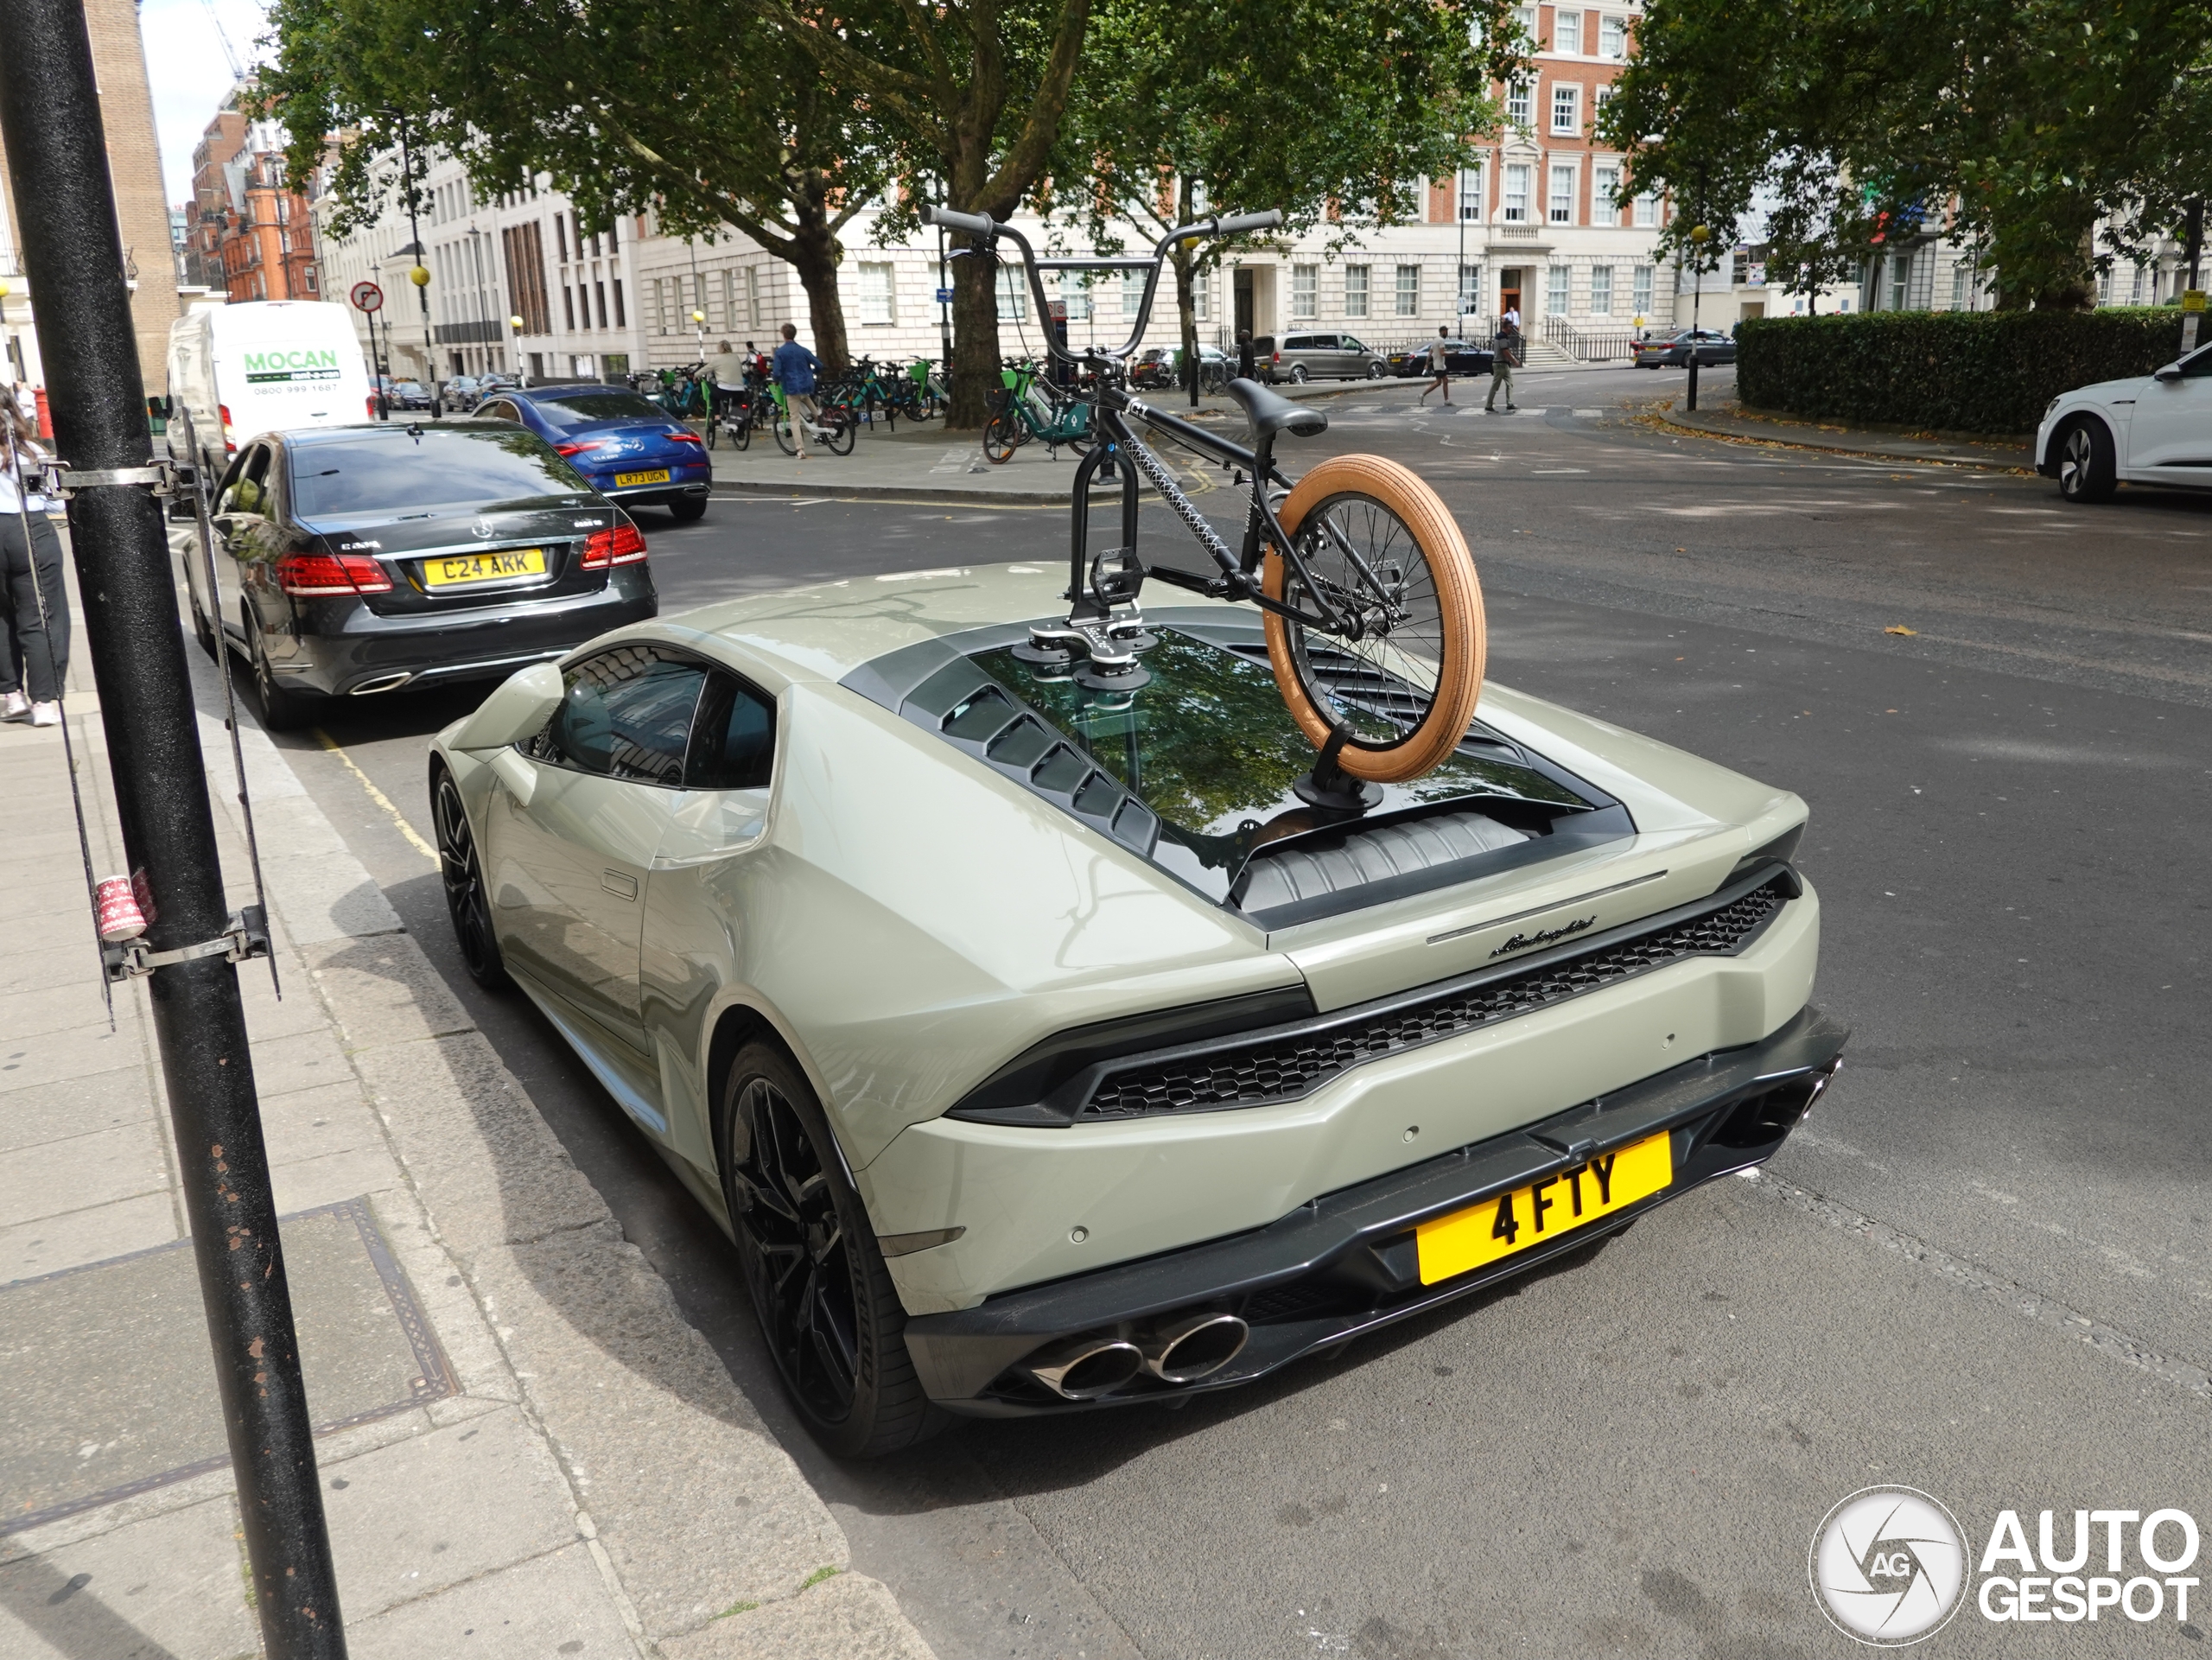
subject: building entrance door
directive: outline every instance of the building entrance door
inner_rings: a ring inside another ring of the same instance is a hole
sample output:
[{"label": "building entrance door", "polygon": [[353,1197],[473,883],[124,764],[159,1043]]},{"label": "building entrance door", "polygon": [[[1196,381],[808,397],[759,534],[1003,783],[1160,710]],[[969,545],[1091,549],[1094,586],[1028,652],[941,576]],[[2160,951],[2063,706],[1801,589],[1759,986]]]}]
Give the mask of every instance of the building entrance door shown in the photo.
[{"label": "building entrance door", "polygon": [[1499,305],[1499,315],[1501,320],[1507,311],[1520,312],[1525,319],[1525,311],[1522,306],[1522,270],[1519,268],[1507,268],[1501,272],[1501,288]]},{"label": "building entrance door", "polygon": [[1239,268],[1234,270],[1234,327],[1237,338],[1253,331],[1254,305],[1253,273],[1249,269]]}]

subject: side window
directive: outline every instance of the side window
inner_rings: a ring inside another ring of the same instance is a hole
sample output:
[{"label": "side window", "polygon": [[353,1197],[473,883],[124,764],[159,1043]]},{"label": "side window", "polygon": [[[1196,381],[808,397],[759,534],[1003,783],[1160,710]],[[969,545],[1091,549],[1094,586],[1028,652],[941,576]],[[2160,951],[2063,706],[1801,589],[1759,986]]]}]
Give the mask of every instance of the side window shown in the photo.
[{"label": "side window", "polygon": [[267,511],[268,497],[266,477],[271,455],[266,446],[256,446],[249,450],[216,506],[218,513],[262,514]]},{"label": "side window", "polygon": [[2198,351],[2190,357],[2182,360],[2181,372],[2184,378],[2212,378],[2212,346]]},{"label": "side window", "polygon": [[533,758],[588,773],[671,787],[681,787],[693,716],[706,675],[702,668],[648,646],[631,646],[599,654],[566,671],[564,699],[545,731],[524,747]]},{"label": "side window", "polygon": [[775,713],[772,700],[726,672],[712,673],[700,703],[684,777],[686,787],[701,790],[766,788],[771,780],[775,739]]},{"label": "side window", "polygon": [[516,417],[512,406],[502,401],[494,401],[484,405],[478,412],[480,418],[510,421],[515,421]]}]

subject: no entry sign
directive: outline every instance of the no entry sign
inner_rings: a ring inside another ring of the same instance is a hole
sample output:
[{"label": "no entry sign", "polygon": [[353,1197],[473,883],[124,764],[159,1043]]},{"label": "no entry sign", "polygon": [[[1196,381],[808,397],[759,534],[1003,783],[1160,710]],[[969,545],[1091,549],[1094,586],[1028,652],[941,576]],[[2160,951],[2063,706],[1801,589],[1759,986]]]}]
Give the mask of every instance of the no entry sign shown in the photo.
[{"label": "no entry sign", "polygon": [[381,289],[372,282],[363,281],[354,284],[350,292],[351,302],[359,309],[365,313],[372,313],[379,309],[384,301]]}]

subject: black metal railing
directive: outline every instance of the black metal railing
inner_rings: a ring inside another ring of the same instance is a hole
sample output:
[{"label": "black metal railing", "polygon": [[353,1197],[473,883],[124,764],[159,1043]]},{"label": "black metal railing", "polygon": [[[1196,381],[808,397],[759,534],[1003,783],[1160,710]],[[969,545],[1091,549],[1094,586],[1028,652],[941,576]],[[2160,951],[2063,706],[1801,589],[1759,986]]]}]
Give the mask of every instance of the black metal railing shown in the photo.
[{"label": "black metal railing", "polygon": [[1546,316],[1541,322],[1541,338],[1582,362],[1601,362],[1632,357],[1636,334],[1631,329],[1599,331],[1578,328],[1556,316]]}]

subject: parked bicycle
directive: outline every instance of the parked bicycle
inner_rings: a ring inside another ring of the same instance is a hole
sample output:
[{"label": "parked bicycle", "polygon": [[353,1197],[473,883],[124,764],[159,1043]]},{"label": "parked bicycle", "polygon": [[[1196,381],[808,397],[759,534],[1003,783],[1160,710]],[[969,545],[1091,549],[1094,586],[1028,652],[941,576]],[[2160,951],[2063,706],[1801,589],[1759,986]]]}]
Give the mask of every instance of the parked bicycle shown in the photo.
[{"label": "parked bicycle", "polygon": [[[1053,268],[1144,270],[1146,282],[1132,334],[1122,348],[1072,351],[1047,337],[1049,353],[1088,376],[1073,395],[1091,410],[1094,446],[1077,466],[1071,496],[1071,609],[1061,622],[1035,624],[1019,653],[1039,666],[1065,665],[1077,684],[1098,690],[1134,690],[1149,680],[1138,656],[1154,644],[1139,603],[1146,578],[1260,608],[1277,685],[1294,720],[1321,754],[1299,792],[1319,807],[1358,809],[1374,798],[1368,785],[1406,781],[1432,772],[1465,737],[1481,688],[1486,644],[1479,584],[1468,549],[1449,511],[1425,481],[1400,463],[1375,455],[1335,455],[1294,480],[1274,460],[1281,436],[1314,436],[1327,429],[1326,413],[1239,378],[1227,385],[1250,419],[1255,442],[1248,449],[1141,401],[1127,389],[1126,365],[1143,335],[1164,266],[1176,245],[1274,227],[1282,215],[1268,212],[1203,220],[1172,230],[1149,257],[1053,259]],[[1242,549],[1232,550],[1183,492],[1163,461],[1136,436],[1136,424],[1238,471],[1249,488]],[[1139,474],[1180,518],[1217,568],[1212,575],[1145,565],[1137,555]],[[1050,315],[1039,261],[1025,235],[988,217],[925,206],[923,220],[973,237],[985,251],[1010,242],[1020,253],[1038,316]],[[1093,556],[1088,552],[1090,483],[1109,458],[1124,463],[1121,545]]]},{"label": "parked bicycle", "polygon": [[709,448],[715,448],[725,438],[735,450],[747,450],[754,429],[772,423],[776,415],[776,404],[767,387],[748,385],[728,391],[721,410],[709,423],[706,438]]},{"label": "parked bicycle", "polygon": [[1059,447],[1067,445],[1081,455],[1090,444],[1091,408],[1089,404],[1056,386],[1031,363],[1016,363],[1001,368],[1002,387],[994,397],[994,411],[985,427],[982,443],[987,458],[995,464],[1003,464],[1020,446],[1036,437],[1045,442],[1055,460]]},{"label": "parked bicycle", "polygon": [[[823,400],[818,389],[815,395],[820,413],[805,423],[805,436],[838,456],[851,454],[857,436],[858,417],[849,404]],[[771,387],[775,410],[772,427],[777,443],[785,455],[795,456],[799,453],[798,426],[786,394],[780,386]]]}]

